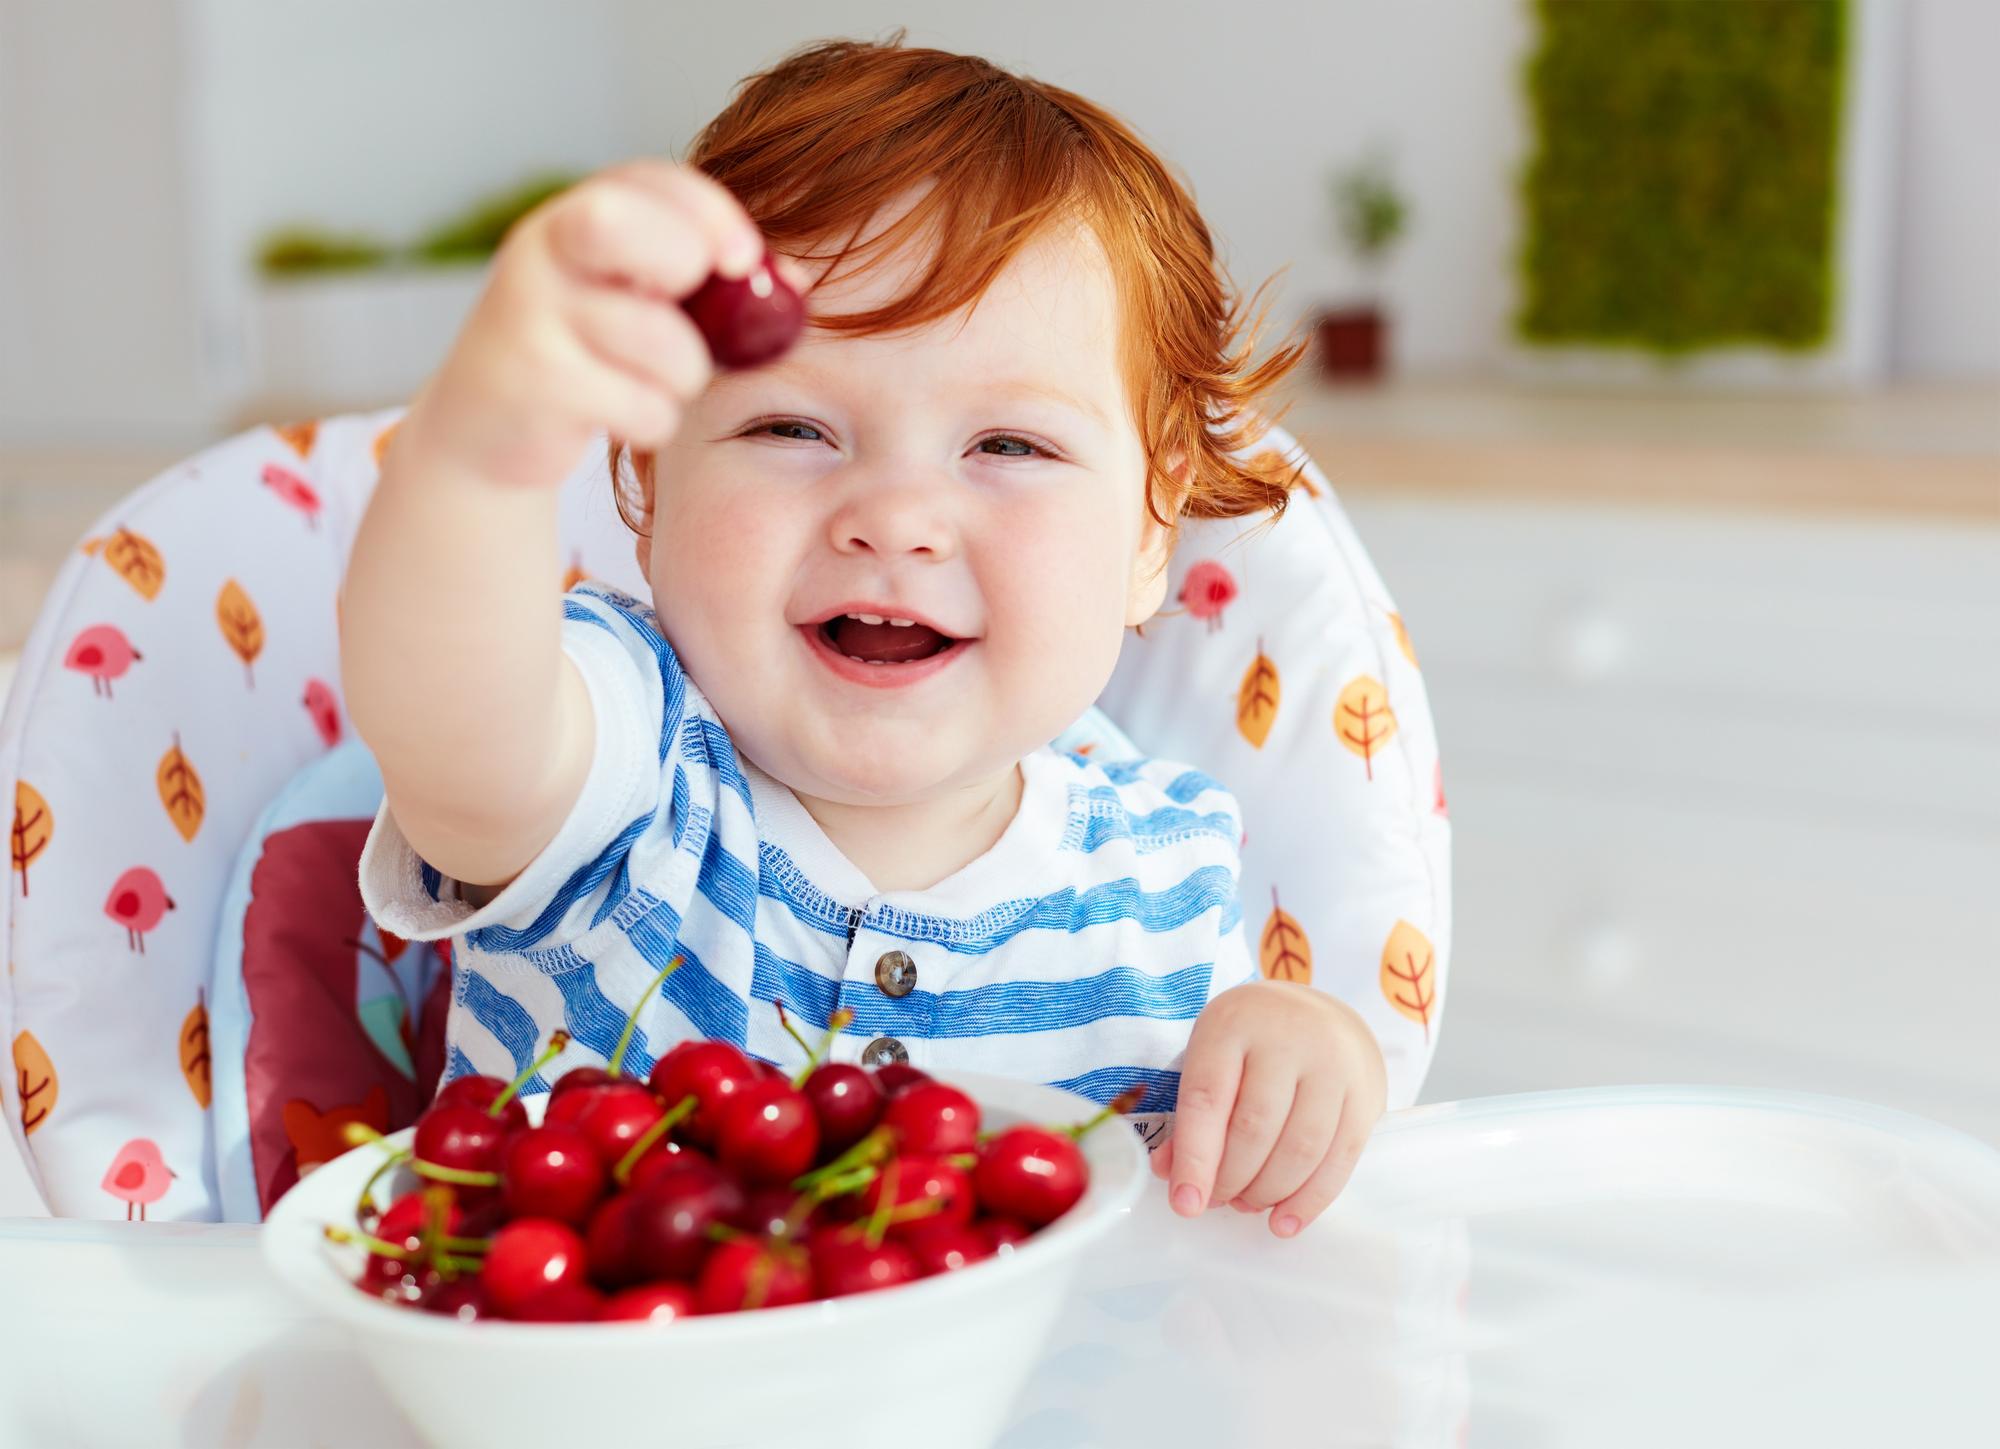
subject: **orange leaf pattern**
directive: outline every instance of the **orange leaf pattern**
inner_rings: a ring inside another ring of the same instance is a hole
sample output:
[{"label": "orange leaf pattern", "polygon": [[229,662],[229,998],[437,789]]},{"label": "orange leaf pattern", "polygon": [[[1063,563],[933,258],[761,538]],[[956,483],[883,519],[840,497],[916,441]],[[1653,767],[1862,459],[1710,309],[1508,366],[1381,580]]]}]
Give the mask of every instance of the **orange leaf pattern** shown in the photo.
[{"label": "orange leaf pattern", "polygon": [[12,868],[20,873],[22,897],[29,895],[28,867],[48,846],[53,830],[52,815],[44,798],[24,780],[17,780],[10,836],[10,857]]},{"label": "orange leaf pattern", "polygon": [[263,647],[265,638],[262,620],[250,598],[234,580],[226,581],[217,598],[216,615],[224,640],[243,662],[252,687],[255,683],[251,668]]},{"label": "orange leaf pattern", "polygon": [[1384,996],[1399,1013],[1422,1026],[1428,1042],[1430,1021],[1437,1006],[1434,969],[1435,955],[1431,942],[1422,931],[1407,921],[1398,920],[1386,940],[1381,956],[1380,983]]},{"label": "orange leaf pattern", "polygon": [[372,446],[372,455],[379,471],[388,446],[400,423],[391,424],[375,437]]},{"label": "orange leaf pattern", "polygon": [[182,1071],[194,1098],[204,1110],[211,1104],[212,1082],[208,1016],[203,995],[198,992],[197,1004],[182,1022],[179,1041],[179,1055]]},{"label": "orange leaf pattern", "polygon": [[273,431],[296,452],[302,461],[308,458],[315,440],[318,426],[317,420],[307,420],[290,424],[273,426]]},{"label": "orange leaf pattern", "polygon": [[1397,723],[1389,704],[1384,686],[1372,677],[1363,674],[1348,683],[1339,695],[1334,716],[1334,727],[1343,744],[1352,752],[1364,760],[1368,777],[1372,781],[1372,761],[1382,745],[1395,734]]},{"label": "orange leaf pattern", "polygon": [[589,576],[583,566],[580,554],[573,554],[570,565],[563,578],[561,588],[565,594],[580,584],[589,580]]},{"label": "orange leaf pattern", "polygon": [[1268,737],[1279,707],[1281,688],[1280,676],[1273,661],[1264,653],[1260,638],[1257,655],[1242,679],[1237,702],[1237,726],[1240,734],[1254,747],[1261,749]]},{"label": "orange leaf pattern", "polygon": [[1389,612],[1387,616],[1391,624],[1401,651],[1413,667],[1420,667],[1416,656],[1404,621],[1399,613]]},{"label": "orange leaf pattern", "polygon": [[156,770],[156,783],[159,795],[167,814],[184,841],[192,843],[205,815],[205,796],[200,777],[183,753],[177,731],[170,748],[162,757]]},{"label": "orange leaf pattern", "polygon": [[1272,911],[1265,924],[1260,939],[1260,961],[1264,978],[1310,984],[1312,965],[1310,941],[1297,920],[1282,909],[1274,886]]},{"label": "orange leaf pattern", "polygon": [[126,528],[120,527],[103,543],[102,557],[136,592],[149,601],[156,599],[164,582],[164,563],[157,549],[150,541]]},{"label": "orange leaf pattern", "polygon": [[17,1089],[23,1134],[32,1134],[46,1120],[56,1103],[58,1095],[58,1079],[52,1063],[45,1050],[31,1032],[21,1031],[13,1041],[12,1052],[17,1078]]}]

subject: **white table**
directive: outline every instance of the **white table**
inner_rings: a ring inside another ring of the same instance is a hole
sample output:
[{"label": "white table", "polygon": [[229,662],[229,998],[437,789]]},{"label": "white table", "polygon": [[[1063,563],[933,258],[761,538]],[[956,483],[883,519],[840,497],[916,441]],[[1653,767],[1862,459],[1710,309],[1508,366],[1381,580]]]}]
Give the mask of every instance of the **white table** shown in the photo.
[{"label": "white table", "polygon": [[[1915,1119],[1808,1098],[1676,1089],[1609,1089],[1420,1108],[1386,1122],[1343,1202],[1297,1241],[1279,1242],[1256,1220],[1224,1211],[1190,1224],[1170,1215],[1157,1184],[1082,1277],[1000,1449],[1104,1449],[1167,1445],[1847,1445],[2000,1443],[2000,1383],[1991,1372],[2000,1313],[2000,1152]],[[418,1442],[338,1335],[302,1315],[266,1276],[250,1227],[17,1221],[0,1225],[0,1443],[250,1449],[308,1444],[393,1449]]]}]

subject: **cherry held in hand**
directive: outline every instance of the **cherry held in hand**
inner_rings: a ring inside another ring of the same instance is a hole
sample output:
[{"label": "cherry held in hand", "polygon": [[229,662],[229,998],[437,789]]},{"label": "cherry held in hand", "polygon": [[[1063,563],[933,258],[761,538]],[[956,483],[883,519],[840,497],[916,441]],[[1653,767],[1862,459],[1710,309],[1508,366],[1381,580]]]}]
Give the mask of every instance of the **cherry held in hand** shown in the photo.
[{"label": "cherry held in hand", "polygon": [[748,275],[738,279],[712,275],[680,304],[704,336],[716,365],[721,368],[750,368],[773,360],[789,348],[804,324],[804,305],[798,293],[778,272],[768,251]]}]

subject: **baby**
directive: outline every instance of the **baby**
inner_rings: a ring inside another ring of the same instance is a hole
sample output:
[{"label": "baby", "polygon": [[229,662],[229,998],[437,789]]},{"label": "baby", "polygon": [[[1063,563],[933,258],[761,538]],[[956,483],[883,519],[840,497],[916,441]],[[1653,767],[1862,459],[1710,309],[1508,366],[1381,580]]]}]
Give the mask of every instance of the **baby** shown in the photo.
[{"label": "baby", "polygon": [[[1253,515],[1284,506],[1284,489],[1226,457],[1255,435],[1249,404],[1297,361],[1296,346],[1255,368],[1203,222],[1186,191],[1126,126],[1082,98],[953,53],[846,42],[811,46],[744,84],[679,166],[641,161],[599,173],[516,225],[460,338],[395,432],[344,583],[342,664],[352,718],[379,760],[388,796],[362,860],[364,899],[389,931],[456,942],[447,1072],[514,1072],[558,1025],[575,1038],[561,1066],[602,1059],[660,965],[686,958],[641,1011],[629,1067],[690,1036],[721,1036],[770,1061],[798,1062],[775,1003],[815,1026],[850,1007],[833,1059],[1034,1077],[1105,1100],[1136,1084],[1174,1129],[1153,1158],[1179,1213],[1232,1204],[1293,1235],[1339,1193],[1385,1104],[1384,1059],[1362,1017],[1326,992],[1258,977],[1236,899],[1241,823],[1233,797],[1189,766],[1153,761],[1105,766],[1049,748],[1109,680],[1124,634],[1161,607],[1177,519]],[[806,334],[771,366],[719,374],[680,300],[712,274],[742,278],[768,249],[809,303]],[[557,486],[602,435],[653,607],[595,586],[556,599]]]}]

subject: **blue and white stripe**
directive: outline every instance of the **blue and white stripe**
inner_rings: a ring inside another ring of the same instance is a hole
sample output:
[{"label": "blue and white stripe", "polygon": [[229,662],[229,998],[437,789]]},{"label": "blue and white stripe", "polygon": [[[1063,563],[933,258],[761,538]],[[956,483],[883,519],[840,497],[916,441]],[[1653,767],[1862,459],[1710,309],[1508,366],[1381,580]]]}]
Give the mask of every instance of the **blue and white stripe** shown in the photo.
[{"label": "blue and white stripe", "polygon": [[[1173,1110],[1180,1059],[1195,1017],[1216,994],[1255,975],[1241,929],[1238,883],[1239,814],[1234,798],[1201,772],[1158,760],[1104,763],[1042,749],[1025,761],[1020,815],[988,854],[926,892],[875,892],[783,787],[743,759],[644,605],[595,585],[565,596],[564,645],[588,685],[598,721],[595,761],[572,815],[540,858],[486,906],[475,911],[411,851],[384,808],[363,857],[363,896],[381,924],[407,938],[456,937],[456,976],[448,1029],[448,1076],[476,1070],[511,1076],[558,1025],[575,1041],[554,1072],[608,1055],[634,999],[673,954],[686,959],[642,1012],[626,1065],[643,1071],[666,1045],[693,1036],[723,1037],[770,1061],[796,1063],[800,1053],[777,1019],[778,1000],[810,1037],[842,1005],[856,1013],[832,1055],[851,1062],[879,1035],[902,1041],[913,1064],[935,1072],[982,1071],[1057,1084],[1104,1102],[1134,1084],[1149,1089],[1142,1113]],[[918,966],[917,987],[899,999],[879,989],[874,963],[890,949],[906,952]]]}]

